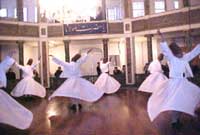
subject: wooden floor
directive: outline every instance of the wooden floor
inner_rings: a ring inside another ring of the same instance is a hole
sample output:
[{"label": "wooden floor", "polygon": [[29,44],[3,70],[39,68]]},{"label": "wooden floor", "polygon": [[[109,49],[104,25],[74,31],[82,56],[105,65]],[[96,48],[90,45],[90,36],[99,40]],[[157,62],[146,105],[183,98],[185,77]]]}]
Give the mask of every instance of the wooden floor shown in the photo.
[{"label": "wooden floor", "polygon": [[137,92],[135,88],[124,88],[114,94],[110,95],[104,95],[102,99],[95,103],[91,104],[83,102],[83,108],[81,112],[75,113],[69,109],[70,100],[66,98],[54,98],[51,102],[46,99],[41,99],[37,98],[27,102],[27,99],[18,99],[18,101],[32,111],[34,115],[34,119],[32,123],[30,128],[24,131],[16,129],[8,125],[0,124],[0,135],[200,135],[200,121],[186,115],[182,116],[182,121],[184,121],[183,129],[178,133],[171,129],[170,121],[170,112],[163,113],[156,119],[154,123],[150,122],[146,109],[147,101],[150,95],[145,93]]}]

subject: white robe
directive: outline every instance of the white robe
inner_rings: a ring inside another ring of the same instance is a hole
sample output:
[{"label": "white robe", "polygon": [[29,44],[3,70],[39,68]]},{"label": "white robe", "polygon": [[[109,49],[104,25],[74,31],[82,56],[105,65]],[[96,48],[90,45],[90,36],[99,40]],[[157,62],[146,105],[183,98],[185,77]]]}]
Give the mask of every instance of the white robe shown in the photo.
[{"label": "white robe", "polygon": [[[0,89],[0,123],[2,123],[10,125],[20,129],[28,129],[31,124],[33,119],[33,115],[32,112],[31,112],[16,101],[5,92],[4,91]],[[11,57],[6,57],[0,64],[0,87],[6,87],[6,79],[5,74],[6,72],[11,66],[14,62],[14,59],[10,58]]]},{"label": "white robe", "polygon": [[12,58],[8,56],[6,56],[6,57],[0,64],[0,87],[6,87],[7,85],[7,81],[6,74],[5,74],[12,65],[14,64],[15,60]]},{"label": "white robe", "polygon": [[73,62],[67,63],[69,62],[64,62],[54,57],[53,58],[52,60],[57,64],[61,66],[65,67],[66,71],[68,71],[66,75],[67,75],[66,77],[68,78],[59,88],[55,90],[53,94],[49,97],[49,100],[53,98],[58,96],[75,98],[86,101],[90,102],[94,102],[101,98],[103,96],[104,92],[99,90],[90,82],[82,78],[81,77],[81,73],[80,68],[81,64],[85,62],[87,57],[87,55],[83,55],[77,62]]},{"label": "white robe", "polygon": [[104,63],[101,61],[100,64],[100,68],[102,72],[100,76],[98,78],[95,83],[95,85],[99,90],[103,91],[108,94],[114,93],[118,91],[121,85],[119,82],[105,72],[108,72],[109,70],[109,66],[110,62]]},{"label": "white robe", "polygon": [[16,101],[6,93],[2,90],[0,88],[0,123],[2,123],[10,125],[15,127],[19,129],[25,129],[29,128],[32,122],[33,118],[33,114],[27,109]]},{"label": "white robe", "polygon": [[16,64],[17,67],[23,71],[23,79],[17,84],[13,90],[12,89],[11,95],[15,97],[19,97],[25,95],[31,95],[38,96],[42,98],[44,98],[46,95],[46,89],[40,84],[33,79],[33,71],[35,67],[37,64],[29,66],[31,65],[22,66],[17,64]]},{"label": "white robe", "polygon": [[160,87],[158,86],[168,79],[163,73],[163,71],[159,60],[155,60],[151,62],[149,66],[148,70],[150,73],[150,74],[143,82],[138,89],[140,91],[151,93],[152,93]]},{"label": "white robe", "polygon": [[64,66],[62,66],[63,70],[59,77],[60,78],[68,78],[69,74],[68,76],[68,68]]},{"label": "white robe", "polygon": [[197,86],[188,81],[183,75],[184,74],[189,74],[191,77],[191,70],[188,63],[190,61],[200,53],[200,45],[198,45],[190,52],[186,54],[181,58],[178,58],[173,55],[166,42],[162,42],[161,44],[161,48],[163,53],[169,62],[169,66],[170,72],[169,76],[170,78],[162,84],[160,86],[156,92],[149,98],[148,105],[148,113],[151,121],[152,121],[161,113],[165,111],[177,111],[186,113],[191,115],[194,116],[194,110],[196,109],[197,105],[200,101],[200,88]]}]

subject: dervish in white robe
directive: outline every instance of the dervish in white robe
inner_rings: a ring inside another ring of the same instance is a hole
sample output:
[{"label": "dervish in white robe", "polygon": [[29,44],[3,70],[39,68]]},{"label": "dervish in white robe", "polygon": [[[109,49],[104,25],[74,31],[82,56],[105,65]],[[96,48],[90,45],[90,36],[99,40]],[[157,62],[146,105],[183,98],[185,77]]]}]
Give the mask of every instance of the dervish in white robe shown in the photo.
[{"label": "dervish in white robe", "polygon": [[[33,119],[33,115],[30,111],[20,104],[5,92],[4,91],[0,89],[0,123],[2,123],[10,125],[15,127],[19,129],[25,129],[29,128],[31,124]],[[5,74],[8,69],[13,65],[15,61],[10,57],[7,56],[0,64],[0,87],[6,87],[6,76]]]},{"label": "dervish in white robe", "polygon": [[143,82],[138,89],[140,91],[151,93],[152,93],[160,87],[158,86],[168,79],[163,73],[163,72],[160,61],[158,59],[153,61],[152,61],[149,66],[148,69],[148,70],[150,73],[150,74]]},{"label": "dervish in white robe", "polygon": [[33,71],[35,68],[39,63],[38,61],[37,64],[35,64],[23,66],[16,63],[16,66],[20,69],[21,69],[23,73],[22,75],[23,79],[17,84],[13,90],[12,89],[11,95],[15,97],[20,97],[24,95],[32,95],[37,96],[43,98],[46,96],[46,89],[40,84],[33,79]]},{"label": "dervish in white robe", "polygon": [[95,85],[85,79],[81,78],[82,75],[81,74],[80,68],[81,64],[85,62],[87,58],[87,56],[89,55],[85,54],[75,62],[73,61],[69,63],[67,62],[62,61],[58,59],[53,56],[52,60],[57,64],[65,68],[65,72],[66,71],[68,72],[65,74],[68,79],[57,89],[55,91],[49,98],[49,100],[53,98],[58,96],[63,97],[68,97],[83,100],[89,102],[94,102],[101,98],[103,96],[104,92],[96,88]]},{"label": "dervish in white robe", "polygon": [[167,111],[176,111],[185,113],[194,116],[194,112],[196,108],[200,101],[200,88],[192,83],[188,81],[186,77],[191,76],[192,76],[192,73],[190,67],[188,63],[190,61],[198,55],[199,55],[200,51],[200,45],[197,45],[191,52],[187,53],[181,58],[174,56],[172,52],[168,46],[166,42],[161,42],[161,48],[162,52],[168,60],[169,64],[170,73],[169,74],[169,79],[162,84],[160,86],[156,92],[151,96],[148,102],[148,113],[151,121],[152,121],[161,113]]},{"label": "dervish in white robe", "polygon": [[121,85],[120,83],[108,74],[109,70],[109,66],[110,62],[103,63],[103,61],[100,61],[100,68],[102,73],[101,74],[98,78],[95,83],[95,85],[99,90],[103,91],[107,94],[109,94],[114,93],[118,91]]}]

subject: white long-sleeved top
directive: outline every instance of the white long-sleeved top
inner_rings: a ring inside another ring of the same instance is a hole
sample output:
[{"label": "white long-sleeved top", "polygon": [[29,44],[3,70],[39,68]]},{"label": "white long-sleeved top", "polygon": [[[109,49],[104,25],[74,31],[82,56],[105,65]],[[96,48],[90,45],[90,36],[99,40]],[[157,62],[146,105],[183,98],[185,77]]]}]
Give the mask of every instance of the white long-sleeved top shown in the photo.
[{"label": "white long-sleeved top", "polygon": [[86,61],[88,55],[86,54],[85,54],[75,62],[71,61],[73,62],[65,62],[61,60],[57,59],[59,58],[54,57],[52,58],[53,62],[54,62],[59,65],[63,67],[64,69],[60,76],[61,78],[65,78],[78,77],[82,76],[80,69],[80,65]]},{"label": "white long-sleeved top", "polygon": [[5,57],[5,58],[0,64],[1,69],[3,69],[3,71],[7,72],[7,70],[11,67],[15,60],[12,58],[8,56]]},{"label": "white long-sleeved top", "polygon": [[167,42],[162,42],[161,44],[161,48],[162,52],[165,56],[166,58],[169,62],[169,67],[170,71],[169,76],[171,78],[184,78],[183,74],[186,74],[186,77],[193,76],[191,69],[188,63],[190,61],[198,55],[199,55],[200,51],[200,44],[197,45],[193,50],[189,52],[182,56],[184,57],[180,58],[179,58],[173,55],[172,51],[170,49],[167,44]]},{"label": "white long-sleeved top", "polygon": [[148,70],[151,74],[157,72],[163,73],[163,71],[159,60],[155,60],[151,62],[148,68]]},{"label": "white long-sleeved top", "polygon": [[22,72],[22,76],[23,78],[27,77],[31,77],[31,79],[34,75],[33,76],[33,71],[38,64],[41,62],[39,60],[36,64],[28,65],[24,66],[20,65],[17,63],[16,64],[17,67],[22,70],[23,74]]},{"label": "white long-sleeved top", "polygon": [[100,68],[102,73],[104,73],[109,72],[109,66],[110,62],[103,63],[103,61],[100,61]]},{"label": "white long-sleeved top", "polygon": [[6,87],[7,83],[6,73],[10,67],[14,64],[15,60],[12,58],[8,56],[6,56],[4,60],[0,63],[0,87]]}]

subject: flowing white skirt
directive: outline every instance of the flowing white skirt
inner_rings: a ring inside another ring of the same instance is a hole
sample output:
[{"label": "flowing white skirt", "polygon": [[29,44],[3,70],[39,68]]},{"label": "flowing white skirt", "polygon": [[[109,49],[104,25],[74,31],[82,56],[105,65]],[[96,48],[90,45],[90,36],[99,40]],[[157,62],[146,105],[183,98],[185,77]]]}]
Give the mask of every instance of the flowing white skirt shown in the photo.
[{"label": "flowing white skirt", "polygon": [[119,90],[119,89],[121,85],[119,82],[112,77],[110,76],[106,73],[102,73],[99,77],[95,83],[95,85],[99,90],[103,91],[108,94],[114,93]]},{"label": "flowing white skirt", "polygon": [[101,98],[103,96],[104,92],[97,89],[93,84],[88,81],[84,79],[79,77],[74,77],[76,78],[70,78],[65,81],[49,98],[49,100],[53,98],[54,97],[58,96],[67,97],[75,98],[90,102],[94,102]]},{"label": "flowing white skirt", "polygon": [[153,93],[153,91],[157,90],[162,83],[168,79],[165,75],[159,72],[155,72],[155,73],[150,74],[143,82],[138,89],[140,91],[151,93]]},{"label": "flowing white skirt", "polygon": [[2,123],[6,124],[11,125],[19,129],[26,129],[30,126],[33,119],[33,114],[27,109],[16,101],[6,93],[2,90],[0,90],[0,123]]},{"label": "flowing white skirt", "polygon": [[32,95],[42,97],[42,98],[46,96],[46,89],[40,84],[33,79],[34,78],[28,77],[26,77],[20,81],[13,90],[12,89],[11,95],[15,97],[19,97],[25,95]]},{"label": "flowing white skirt", "polygon": [[6,87],[7,83],[7,77],[6,79],[5,71],[2,70],[4,69],[0,69],[0,87]]},{"label": "flowing white skirt", "polygon": [[197,106],[197,105],[200,101],[200,88],[197,86],[193,84],[186,79],[185,78],[181,79],[177,79],[173,78],[175,79],[168,79],[168,81],[164,82],[160,87],[149,99],[148,104],[148,108],[147,108],[150,119],[152,121],[161,113],[165,111],[177,111],[186,113],[194,116],[195,115],[194,112]]}]

